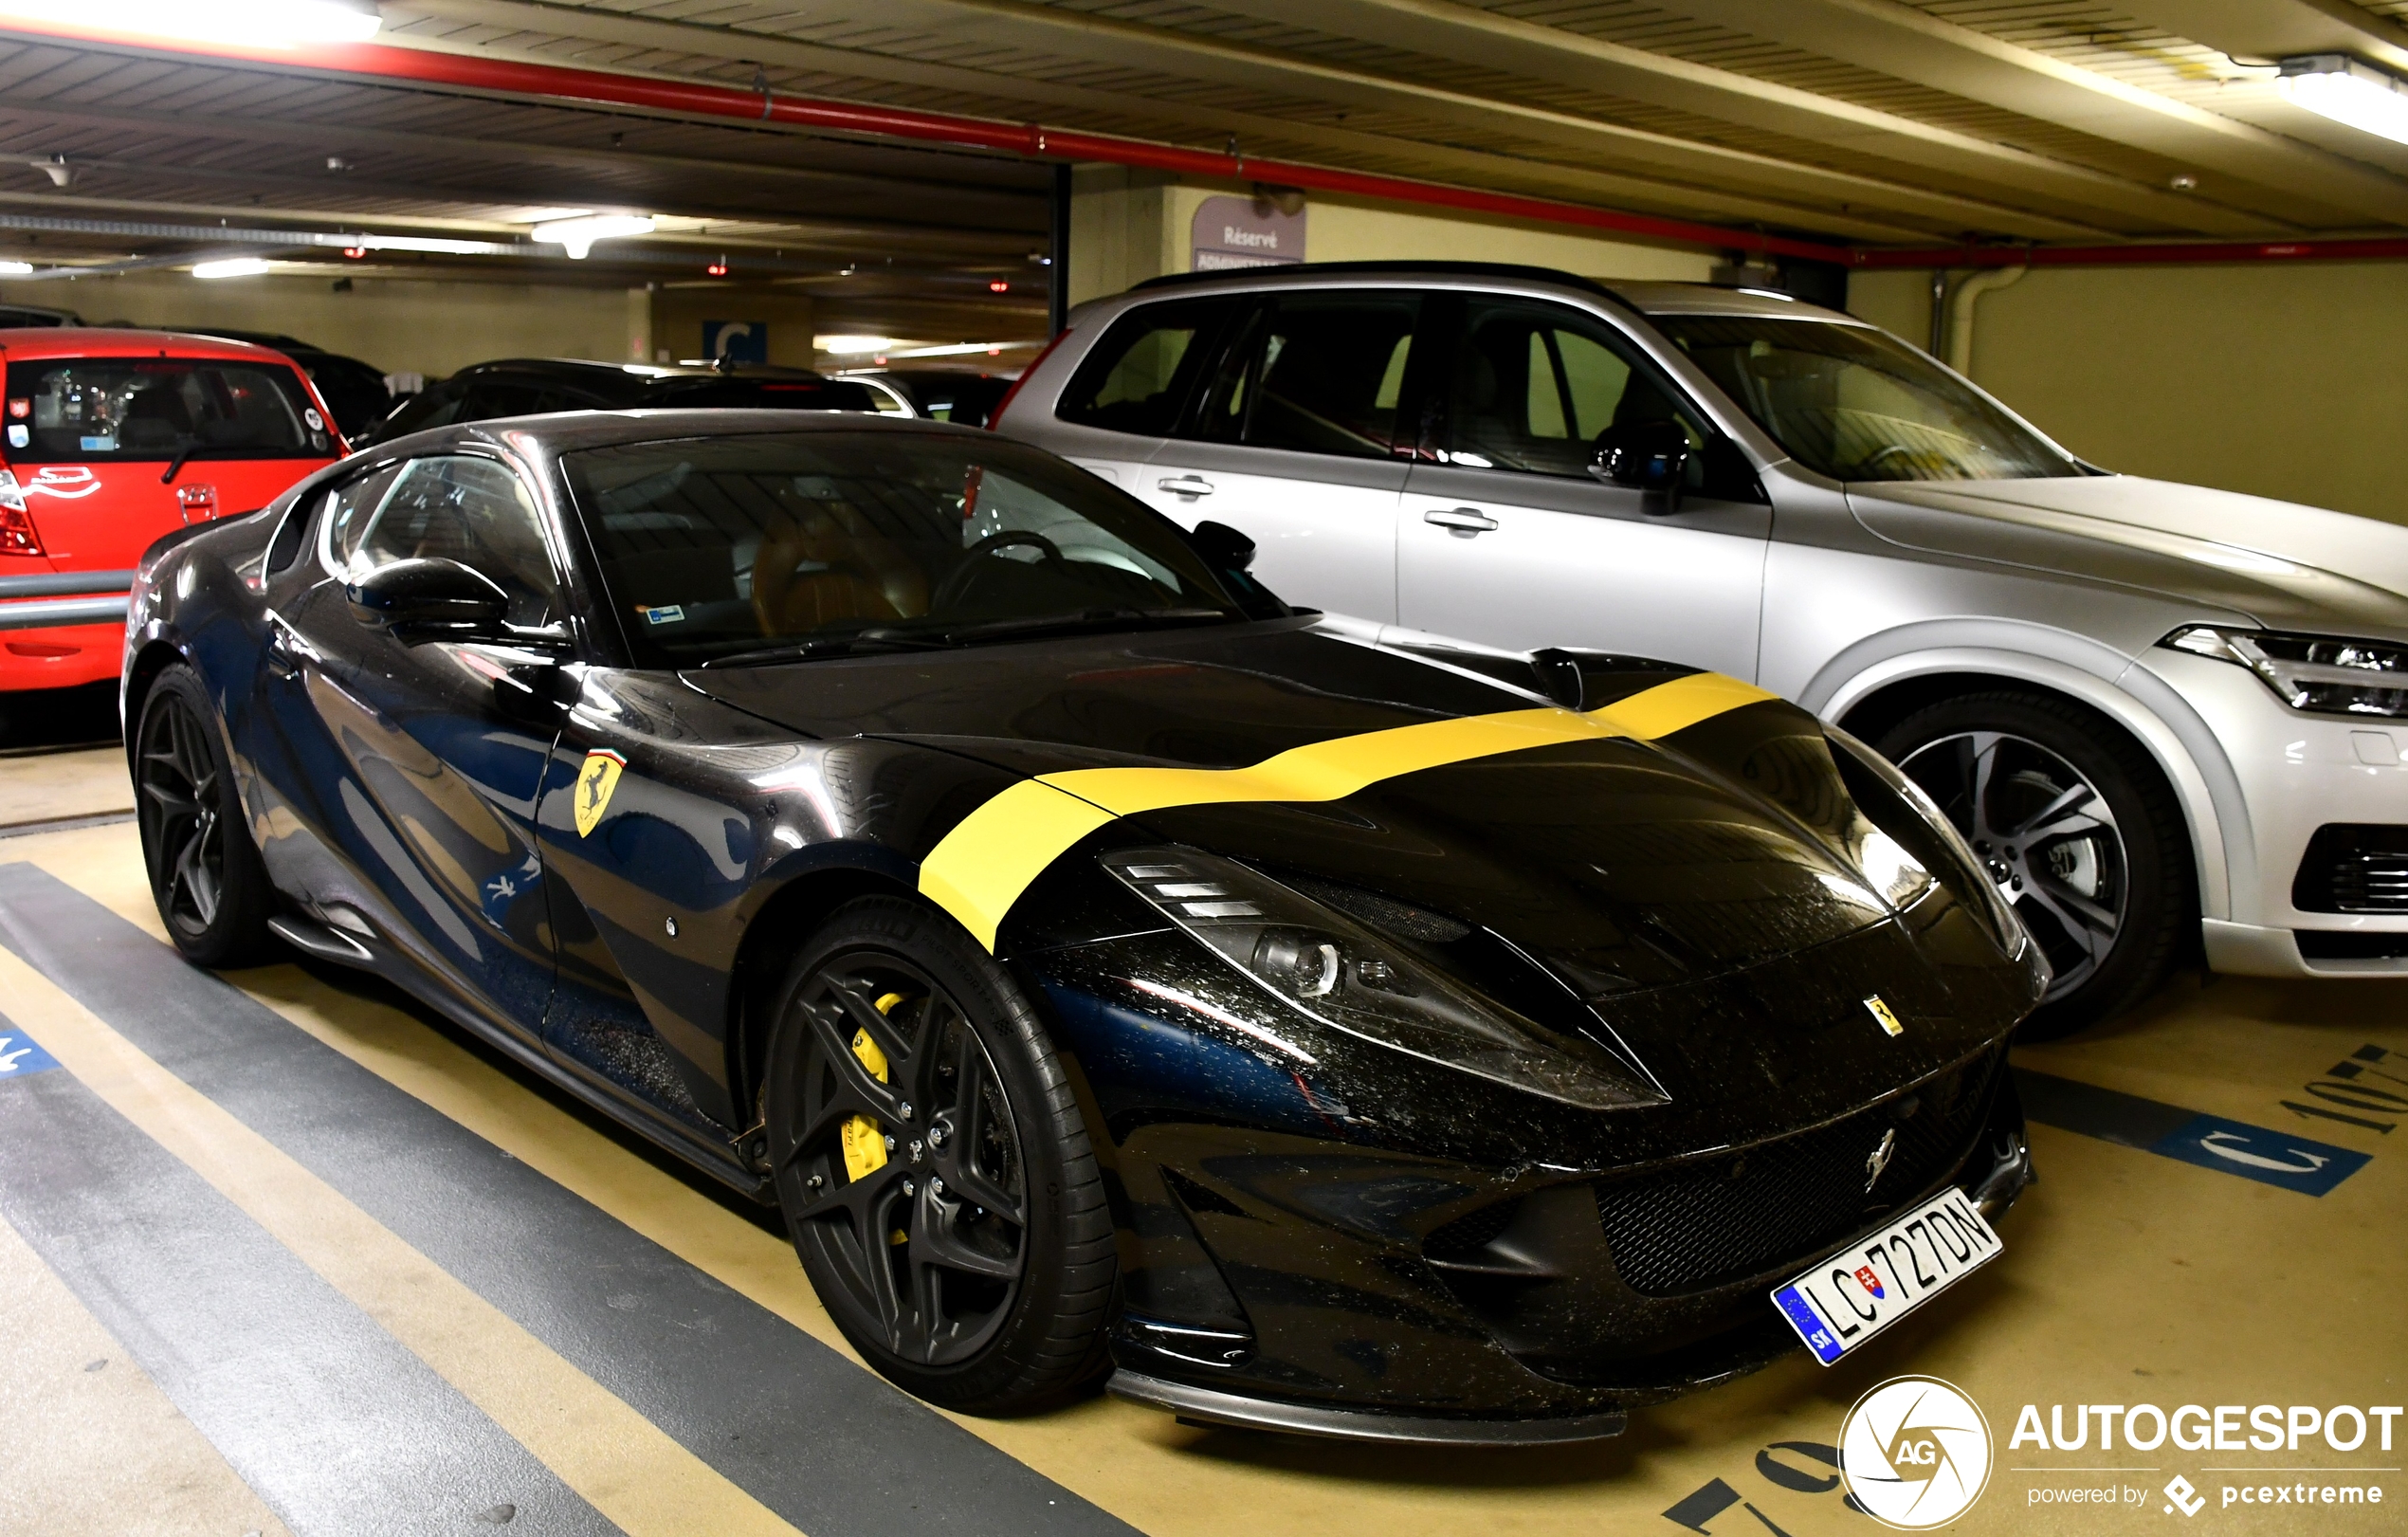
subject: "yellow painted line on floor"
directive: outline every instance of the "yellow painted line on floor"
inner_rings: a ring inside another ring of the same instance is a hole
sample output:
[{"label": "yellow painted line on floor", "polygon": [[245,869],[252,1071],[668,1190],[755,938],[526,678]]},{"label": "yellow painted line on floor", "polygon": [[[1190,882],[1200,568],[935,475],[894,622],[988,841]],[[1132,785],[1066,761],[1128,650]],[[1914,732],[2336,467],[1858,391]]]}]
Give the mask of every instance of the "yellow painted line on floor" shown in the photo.
[{"label": "yellow painted line on floor", "polygon": [[11,952],[0,948],[0,995],[9,998],[9,1016],[94,1092],[187,1164],[468,1399],[629,1537],[684,1537],[693,1532],[800,1537],[791,1526],[257,1133],[150,1058]]}]

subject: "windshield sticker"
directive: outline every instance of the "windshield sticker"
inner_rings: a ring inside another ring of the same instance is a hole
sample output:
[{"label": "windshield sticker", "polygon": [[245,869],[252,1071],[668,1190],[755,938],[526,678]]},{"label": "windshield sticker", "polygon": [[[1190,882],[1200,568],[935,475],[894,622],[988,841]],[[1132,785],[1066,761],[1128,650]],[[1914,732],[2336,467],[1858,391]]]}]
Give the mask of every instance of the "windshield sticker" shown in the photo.
[{"label": "windshield sticker", "polygon": [[682,606],[676,605],[651,606],[637,605],[637,612],[641,613],[649,624],[657,625],[682,622],[685,617]]},{"label": "windshield sticker", "polygon": [[114,452],[118,446],[117,438],[113,435],[85,435],[80,439],[82,450],[87,452]]},{"label": "windshield sticker", "polygon": [[313,430],[323,430],[324,422],[319,412],[314,408],[307,408],[302,414],[306,425]]},{"label": "windshield sticker", "polygon": [[8,403],[8,414],[11,419],[22,420],[30,414],[31,402],[29,397],[10,398]]},{"label": "windshield sticker", "polygon": [[29,429],[24,425],[11,423],[8,428],[8,441],[10,447],[20,448],[27,447],[29,442]]}]

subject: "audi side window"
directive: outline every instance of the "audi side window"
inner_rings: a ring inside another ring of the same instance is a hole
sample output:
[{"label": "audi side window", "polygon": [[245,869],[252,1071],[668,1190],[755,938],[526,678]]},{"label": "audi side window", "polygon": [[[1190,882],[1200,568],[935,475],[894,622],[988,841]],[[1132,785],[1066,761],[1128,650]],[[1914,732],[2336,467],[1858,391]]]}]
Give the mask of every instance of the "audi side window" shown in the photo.
[{"label": "audi side window", "polygon": [[[1669,419],[1683,424],[1695,448],[1707,441],[1692,412],[1606,324],[1563,306],[1519,300],[1475,300],[1466,305],[1454,362],[1448,435],[1449,460],[1461,466],[1585,479],[1596,436],[1610,427],[1644,420]],[[1692,461],[1690,480],[1700,484],[1706,467],[1702,456]]]},{"label": "audi side window", "polygon": [[1405,382],[1421,305],[1420,296],[1406,292],[1369,291],[1285,296],[1259,311],[1238,344],[1230,349],[1197,418],[1196,435],[1216,441],[1348,457],[1387,458],[1396,449]]},{"label": "audi side window", "polygon": [[440,558],[463,563],[494,580],[510,597],[505,622],[523,628],[540,627],[561,616],[556,576],[543,540],[535,500],[520,477],[501,463],[476,456],[459,455],[416,459],[403,467],[373,511],[336,514],[342,530],[329,541],[338,558],[337,574],[350,581],[397,560]]},{"label": "audi side window", "polygon": [[1173,433],[1202,372],[1208,367],[1222,327],[1243,302],[1228,298],[1148,304],[1117,320],[1076,372],[1056,409],[1057,418],[1073,423],[1135,435],[1160,437]]}]

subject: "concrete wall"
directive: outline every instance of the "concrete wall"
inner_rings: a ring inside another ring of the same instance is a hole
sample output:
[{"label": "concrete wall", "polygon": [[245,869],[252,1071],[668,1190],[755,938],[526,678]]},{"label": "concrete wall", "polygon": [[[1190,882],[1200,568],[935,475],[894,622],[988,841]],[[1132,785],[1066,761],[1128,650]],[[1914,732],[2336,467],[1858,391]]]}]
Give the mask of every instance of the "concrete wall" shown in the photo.
[{"label": "concrete wall", "polygon": [[571,357],[611,360],[630,358],[632,319],[627,290],[538,284],[449,282],[356,277],[349,292],[335,292],[328,278],[274,275],[204,282],[178,271],[153,271],[64,282],[0,284],[0,301],[77,310],[92,324],[121,319],[142,325],[224,326],[283,333],[371,363],[386,373],[413,372],[434,379],[474,361],[515,356]]},{"label": "concrete wall", "polygon": [[[2308,263],[2039,269],[1978,302],[1970,373],[1975,379],[2082,457],[2121,471],[2238,490],[2408,523],[2408,482],[2400,452],[2408,426],[2408,263]],[[1924,346],[1929,339],[1929,272],[1855,273],[1851,280],[1851,311]]]},{"label": "concrete wall", "polygon": [[[1546,226],[1424,211],[1396,206],[1315,195],[1307,198],[1306,259],[1315,262],[1387,259],[1469,260],[1549,265],[1590,277],[1705,281],[1715,259],[1707,253],[1596,238]],[[1073,172],[1069,281],[1072,303],[1117,293],[1144,279],[1189,269],[1191,224],[1197,206],[1209,196],[1248,193],[1244,184],[1181,184],[1157,173],[1084,165]]]}]

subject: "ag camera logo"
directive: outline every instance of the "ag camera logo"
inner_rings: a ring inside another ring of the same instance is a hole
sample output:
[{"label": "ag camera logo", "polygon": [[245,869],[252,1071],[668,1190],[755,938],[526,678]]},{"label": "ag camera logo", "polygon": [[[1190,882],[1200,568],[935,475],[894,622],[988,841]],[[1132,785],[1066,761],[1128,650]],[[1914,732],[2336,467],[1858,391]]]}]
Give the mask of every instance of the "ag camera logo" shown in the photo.
[{"label": "ag camera logo", "polygon": [[1884,1525],[1902,1530],[1922,1530],[1944,1526],[1969,1509],[1984,1491],[1993,1467],[1992,1440],[1985,1417],[1972,1400],[1952,1384],[1935,1378],[1915,1376],[1891,1379],[1870,1390],[1848,1412],[1840,1435],[1842,1473],[1848,1491],[1866,1512]]}]

